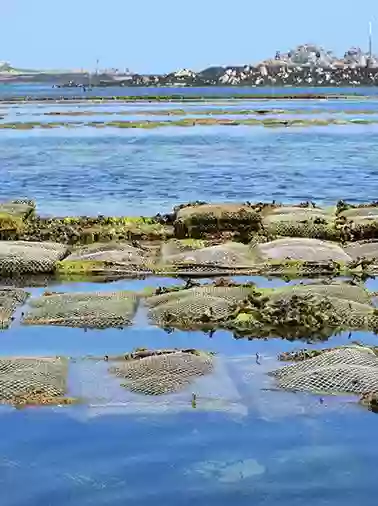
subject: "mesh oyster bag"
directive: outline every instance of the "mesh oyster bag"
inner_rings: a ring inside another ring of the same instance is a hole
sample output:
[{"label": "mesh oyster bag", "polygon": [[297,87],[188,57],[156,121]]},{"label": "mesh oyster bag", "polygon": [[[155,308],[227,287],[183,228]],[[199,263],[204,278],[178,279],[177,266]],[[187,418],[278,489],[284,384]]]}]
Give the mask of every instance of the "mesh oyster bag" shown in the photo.
[{"label": "mesh oyster bag", "polygon": [[269,373],[275,377],[280,388],[297,391],[322,392],[331,394],[346,393],[360,394],[378,391],[378,358],[370,349],[359,347],[353,348],[343,348],[331,350],[312,358],[282,368]]},{"label": "mesh oyster bag", "polygon": [[143,265],[147,264],[150,257],[149,251],[145,248],[138,248],[126,243],[107,243],[103,244],[98,244],[89,245],[72,252],[63,262],[84,261],[91,261],[108,262],[121,263],[135,265]]},{"label": "mesh oyster bag", "polygon": [[364,206],[362,207],[354,207],[340,212],[337,218],[337,220],[344,224],[348,230],[348,234],[352,240],[373,239],[378,237],[378,208],[373,206]]},{"label": "mesh oyster bag", "polygon": [[366,259],[378,262],[378,240],[372,240],[368,241],[361,241],[349,244],[345,249],[346,253],[354,260],[361,259]]},{"label": "mesh oyster bag", "polygon": [[165,414],[187,411],[203,411],[230,412],[244,416],[248,411],[237,388],[234,372],[229,366],[229,357],[208,355],[205,351],[190,349],[166,349],[158,350],[138,349],[133,352],[118,356],[95,357],[79,359],[70,364],[71,377],[70,386],[70,394],[82,400],[81,416],[89,417],[112,413]]},{"label": "mesh oyster bag", "polygon": [[367,291],[363,285],[350,283],[341,281],[334,280],[330,283],[324,283],[314,282],[303,284],[294,285],[288,288],[276,291],[276,295],[272,295],[271,298],[273,301],[275,297],[280,298],[284,297],[286,293],[289,294],[301,294],[318,295],[324,297],[331,297],[359,303],[371,305],[372,301],[371,298],[371,294]]},{"label": "mesh oyster bag", "polygon": [[181,271],[197,273],[197,272],[208,273],[218,272],[249,271],[256,270],[256,261],[249,246],[239,243],[233,242],[227,242],[223,244],[193,249],[187,249],[177,253],[163,256],[163,261],[167,266],[172,266],[174,271]]},{"label": "mesh oyster bag", "polygon": [[256,291],[234,309],[226,323],[227,327],[245,335],[264,336],[271,335],[294,339],[326,339],[331,335],[342,330],[372,330],[376,332],[378,328],[378,313],[372,302],[372,295],[362,285],[345,282],[332,281],[327,283],[316,282],[283,287],[260,292]]},{"label": "mesh oyster bag", "polygon": [[32,400],[38,398],[43,404],[43,399],[58,397],[62,397],[66,394],[67,363],[65,359],[55,358],[0,358],[0,402],[7,403],[17,403],[23,400]]},{"label": "mesh oyster bag", "polygon": [[229,203],[223,203],[221,204],[212,204],[190,205],[182,207],[176,211],[175,216],[176,218],[174,224],[176,237],[199,237],[203,234],[214,233],[229,230],[234,231],[243,228],[250,230],[258,230],[260,226],[261,220],[260,214],[252,207],[245,204]]},{"label": "mesh oyster bag", "polygon": [[204,354],[195,354],[179,351],[174,353],[149,356],[144,358],[127,360],[111,367],[110,372],[122,379],[122,386],[127,389],[133,392],[148,395],[159,395],[178,392],[191,384],[197,378],[211,373],[213,369],[212,359],[211,356]]},{"label": "mesh oyster bag", "polygon": [[121,327],[130,324],[138,305],[138,299],[136,295],[127,291],[122,291],[118,292],[95,292],[63,293],[43,296],[39,298],[30,300],[31,309],[26,315],[23,320],[23,324],[46,325],[52,325],[87,328],[96,328]]},{"label": "mesh oyster bag", "polygon": [[268,261],[281,261],[290,260],[306,262],[326,262],[331,261],[340,262],[350,262],[352,259],[339,245],[331,242],[317,239],[303,238],[288,238],[277,239],[264,244],[257,244],[254,249],[261,260]]},{"label": "mesh oyster bag", "polygon": [[11,322],[12,316],[18,306],[24,303],[28,295],[25,291],[19,288],[15,288],[11,287],[7,288],[3,286],[0,290],[0,329],[7,328]]},{"label": "mesh oyster bag", "polygon": [[[318,303],[324,303],[324,316],[328,315],[333,317],[343,325],[353,328],[367,328],[374,327],[377,316],[374,310],[369,292],[361,286],[356,286],[343,282],[332,282],[334,283],[324,284],[312,283],[292,286],[282,290],[278,290],[270,296],[270,301],[274,303],[280,302],[290,304],[294,297],[300,297],[315,305]],[[325,302],[328,303],[329,308],[327,311]]]},{"label": "mesh oyster bag", "polygon": [[46,242],[8,241],[0,241],[0,276],[46,273],[53,272],[58,261],[65,257],[68,248],[60,243]]},{"label": "mesh oyster bag", "polygon": [[237,302],[241,301],[251,293],[252,288],[245,286],[223,286],[206,285],[197,287],[165,293],[146,298],[146,304],[150,306],[149,317],[157,323],[188,324],[219,320],[226,317]]},{"label": "mesh oyster bag", "polygon": [[334,225],[334,216],[333,216],[321,209],[315,208],[307,208],[289,206],[273,209],[263,218],[263,226],[265,230],[269,235],[276,236],[297,237],[323,239],[334,240],[338,239],[340,234]]},{"label": "mesh oyster bag", "polygon": [[201,239],[185,239],[181,240],[177,239],[171,239],[164,242],[161,246],[161,257],[163,262],[170,258],[170,257],[184,253],[191,252],[196,250],[205,248],[208,244],[208,242]]}]

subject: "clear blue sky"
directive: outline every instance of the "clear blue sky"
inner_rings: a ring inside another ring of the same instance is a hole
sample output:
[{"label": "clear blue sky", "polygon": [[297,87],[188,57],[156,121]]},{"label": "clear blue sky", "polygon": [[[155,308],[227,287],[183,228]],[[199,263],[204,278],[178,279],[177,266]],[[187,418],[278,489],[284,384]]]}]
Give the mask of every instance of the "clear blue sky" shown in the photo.
[{"label": "clear blue sky", "polygon": [[341,54],[352,45],[367,46],[367,27],[369,19],[375,19],[376,47],[378,53],[378,0],[203,0],[0,0],[0,60],[7,60],[17,67],[48,68],[94,68],[96,59],[100,58],[100,67],[127,67],[136,72],[166,72],[183,67],[199,70],[211,65],[252,63],[267,57],[274,56],[276,50],[284,51],[300,43],[311,42],[318,43]]}]

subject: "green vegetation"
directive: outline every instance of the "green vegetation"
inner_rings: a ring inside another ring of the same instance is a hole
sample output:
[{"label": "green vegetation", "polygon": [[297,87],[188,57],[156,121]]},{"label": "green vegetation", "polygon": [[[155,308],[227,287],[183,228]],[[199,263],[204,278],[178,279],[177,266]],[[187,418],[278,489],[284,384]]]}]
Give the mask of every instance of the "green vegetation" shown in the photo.
[{"label": "green vegetation", "polygon": [[208,242],[204,240],[200,239],[190,238],[185,238],[187,239],[183,239],[179,240],[180,244],[185,247],[191,249],[199,249],[204,248],[208,246]]},{"label": "green vegetation", "polygon": [[24,227],[24,223],[23,218],[17,215],[13,215],[6,213],[0,212],[0,233],[4,231],[10,231],[21,232]]},{"label": "green vegetation", "polygon": [[138,96],[128,95],[108,97],[103,97],[94,95],[84,99],[82,95],[74,97],[61,98],[51,97],[40,97],[36,98],[24,97],[15,97],[10,100],[6,99],[0,102],[4,104],[21,103],[25,102],[30,103],[44,103],[48,102],[59,103],[73,103],[80,102],[84,103],[97,102],[112,102],[116,101],[133,102],[181,102],[188,103],[202,101],[200,102],[215,101],[220,102],[227,100],[243,101],[248,99],[253,100],[317,100],[321,99],[326,100],[356,100],[360,101],[362,100],[377,99],[374,96],[366,97],[358,93],[348,95],[337,93],[323,94],[317,93],[299,94],[294,92],[285,94],[271,92],[267,93],[262,92],[253,94],[241,94],[215,95],[184,95],[180,94],[162,95],[152,95]]},{"label": "green vegetation", "polygon": [[[111,111],[81,110],[69,110],[27,113],[26,115],[55,117],[56,116],[71,117],[100,116],[133,116],[137,115],[166,116],[220,116],[224,115],[235,116],[242,116],[287,115],[304,115],[312,116],[316,114],[329,116],[334,115],[376,115],[377,111],[373,110],[363,109],[359,110],[325,109],[267,109],[260,108],[252,109],[236,109],[232,107],[227,107],[228,103],[224,103],[226,107],[214,108],[210,109],[204,107],[200,109],[184,109],[180,108],[172,109],[147,109]],[[20,112],[20,116],[24,115]],[[358,119],[353,121],[359,121]]]},{"label": "green vegetation", "polygon": [[206,126],[259,126],[271,128],[278,127],[305,127],[337,125],[347,125],[351,124],[358,125],[378,124],[378,119],[340,119],[334,118],[298,119],[292,118],[288,119],[272,118],[263,119],[251,118],[245,118],[235,119],[225,118],[206,117],[202,118],[185,118],[177,120],[165,120],[155,121],[151,120],[133,121],[114,121],[104,122],[100,121],[86,122],[53,122],[49,123],[37,122],[26,122],[0,123],[0,129],[29,130],[36,128],[48,129],[61,127],[70,128],[86,127],[101,128],[107,127],[125,129],[152,129],[166,127],[183,127]]},{"label": "green vegetation", "polygon": [[371,301],[372,294],[357,284],[325,281],[273,289],[259,289],[253,286],[211,284],[182,286],[172,290],[157,290],[152,298],[147,298],[146,302],[150,307],[149,317],[160,325],[189,330],[226,328],[234,331],[237,336],[247,335],[257,337],[281,336],[290,339],[323,340],[342,329],[358,329],[377,330],[378,314]]},{"label": "green vegetation", "polygon": [[173,232],[170,228],[160,223],[153,218],[137,217],[65,217],[63,218],[41,219],[32,220],[28,223],[26,233],[29,240],[49,240],[72,244],[89,244],[97,242],[108,242],[114,240],[131,240],[136,239],[153,240],[169,238]]},{"label": "green vegetation", "polygon": [[38,393],[38,391],[28,394],[22,395],[15,397],[12,403],[16,409],[20,409],[35,406],[56,406],[71,405],[82,404],[83,400],[78,398],[72,397],[62,397],[48,396],[42,393]]},{"label": "green vegetation", "polygon": [[71,261],[65,260],[57,263],[56,268],[56,273],[63,275],[81,275],[92,274],[98,272],[102,273],[106,270],[109,270],[109,262],[88,260],[79,260]]}]

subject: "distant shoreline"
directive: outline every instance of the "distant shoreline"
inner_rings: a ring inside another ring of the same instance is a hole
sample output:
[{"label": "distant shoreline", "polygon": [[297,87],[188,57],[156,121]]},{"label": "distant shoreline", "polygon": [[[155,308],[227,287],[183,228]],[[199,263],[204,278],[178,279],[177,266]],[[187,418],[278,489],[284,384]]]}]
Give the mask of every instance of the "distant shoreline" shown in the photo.
[{"label": "distant shoreline", "polygon": [[314,88],[321,87],[333,88],[348,87],[378,87],[378,68],[359,67],[355,68],[340,68],[332,69],[313,67],[285,69],[274,67],[248,68],[248,73],[244,67],[216,67],[210,68],[196,74],[182,71],[165,75],[145,75],[97,74],[91,75],[87,73],[42,73],[19,74],[12,72],[0,72],[0,84],[44,84],[62,88],[88,87],[97,88],[103,88],[122,87],[126,88],[141,87],[163,87],[184,88],[207,87],[231,87],[238,88],[242,87],[265,88],[278,87],[299,88],[308,87]]}]

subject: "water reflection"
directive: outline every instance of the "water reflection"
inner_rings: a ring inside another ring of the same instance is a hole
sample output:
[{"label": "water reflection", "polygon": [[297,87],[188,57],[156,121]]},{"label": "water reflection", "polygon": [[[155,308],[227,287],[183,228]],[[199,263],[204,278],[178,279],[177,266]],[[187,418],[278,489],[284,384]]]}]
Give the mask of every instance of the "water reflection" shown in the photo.
[{"label": "water reflection", "polygon": [[[374,464],[376,456],[368,438],[375,426],[375,420],[364,414],[325,414],[315,423],[311,418],[286,420],[272,424],[250,418],[235,422],[222,415],[192,413],[184,416],[158,417],[107,417],[84,423],[67,418],[62,414],[35,411],[16,413],[0,419],[5,430],[17,431],[18,440],[3,438],[0,442],[0,454],[1,480],[7,495],[7,504],[48,504],[54,497],[54,504],[77,504],[78,499],[84,504],[121,504],[127,501],[133,504],[146,504],[152,500],[175,504],[180,493],[180,504],[191,504],[194,499],[204,504],[226,504],[231,498],[239,504],[250,504],[251,500],[256,504],[303,504],[303,500],[312,505],[327,504],[337,505],[350,504],[359,497],[367,506],[375,504],[368,491],[374,489]],[[20,484],[28,482],[27,492]]]}]

